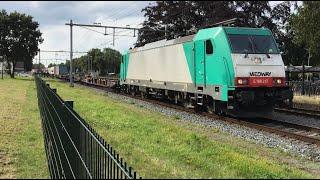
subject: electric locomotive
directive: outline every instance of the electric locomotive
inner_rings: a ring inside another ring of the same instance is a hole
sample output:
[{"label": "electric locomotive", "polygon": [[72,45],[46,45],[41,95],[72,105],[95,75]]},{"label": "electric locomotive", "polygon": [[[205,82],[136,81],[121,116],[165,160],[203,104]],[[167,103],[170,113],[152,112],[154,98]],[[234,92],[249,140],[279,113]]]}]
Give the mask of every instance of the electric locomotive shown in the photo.
[{"label": "electric locomotive", "polygon": [[120,70],[120,84],[125,91],[136,94],[138,93],[144,97],[152,95],[169,99],[176,103],[180,103],[188,107],[201,107],[205,108],[210,112],[214,112],[218,114],[227,114],[239,117],[257,117],[272,113],[274,107],[292,100],[293,94],[290,88],[285,84],[285,69],[283,61],[275,40],[270,30],[265,28],[224,27],[219,27],[201,29],[196,34],[169,40],[162,40],[144,45],[144,46],[131,49],[125,52],[122,56]]}]

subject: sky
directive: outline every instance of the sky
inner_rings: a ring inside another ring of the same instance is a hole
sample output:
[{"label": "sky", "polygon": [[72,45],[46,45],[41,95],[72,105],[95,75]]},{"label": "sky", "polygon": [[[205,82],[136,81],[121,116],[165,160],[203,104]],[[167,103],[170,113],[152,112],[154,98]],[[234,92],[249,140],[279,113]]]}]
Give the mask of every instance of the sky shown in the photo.
[{"label": "sky", "polygon": [[[120,26],[141,27],[141,24],[145,19],[141,10],[150,3],[153,4],[155,2],[145,1],[79,1],[40,1],[0,1],[0,9],[4,9],[8,12],[18,11],[20,13],[24,13],[33,16],[35,21],[39,22],[39,28],[42,33],[44,41],[39,47],[42,50],[59,50],[70,51],[70,26],[64,25],[72,19],[73,23],[86,24],[101,23],[101,25],[112,26]],[[93,48],[100,48],[100,49],[108,47],[116,49],[121,52],[133,46],[136,41],[136,37],[133,37],[133,31],[125,30],[117,30],[115,39],[115,47],[112,46],[112,35],[105,35],[80,27],[73,26],[73,51],[86,52]],[[41,62],[47,66],[50,63],[60,63],[70,59],[70,53],[50,53],[42,52],[40,55]],[[104,33],[105,30],[101,28],[89,28]],[[33,62],[38,62],[38,56],[36,56]],[[82,56],[80,54],[76,54],[75,52],[74,57]],[[107,33],[113,33],[110,28]]]},{"label": "sky", "polygon": [[[20,13],[24,13],[33,16],[35,21],[39,22],[39,28],[42,33],[44,41],[39,48],[42,50],[59,50],[70,51],[70,27],[64,24],[73,20],[73,23],[86,24],[101,23],[101,25],[114,26],[121,26],[140,27],[145,18],[141,10],[149,4],[155,4],[155,1],[0,1],[0,9],[4,9],[8,12],[18,11]],[[112,46],[112,35],[105,35],[80,27],[73,26],[73,51],[86,52],[93,48],[100,48],[100,49],[108,47],[113,48],[121,52],[133,46],[137,38],[133,36],[133,31],[117,30],[115,35],[120,35],[115,37],[115,46]],[[41,62],[47,66],[50,63],[60,63],[70,59],[70,53],[51,53],[41,52]],[[104,29],[100,28],[90,28],[103,33],[104,33]],[[272,7],[281,1],[276,2],[270,2]],[[75,53],[74,58],[83,55]],[[38,62],[38,56],[33,60]],[[108,33],[112,33],[110,28]]]}]

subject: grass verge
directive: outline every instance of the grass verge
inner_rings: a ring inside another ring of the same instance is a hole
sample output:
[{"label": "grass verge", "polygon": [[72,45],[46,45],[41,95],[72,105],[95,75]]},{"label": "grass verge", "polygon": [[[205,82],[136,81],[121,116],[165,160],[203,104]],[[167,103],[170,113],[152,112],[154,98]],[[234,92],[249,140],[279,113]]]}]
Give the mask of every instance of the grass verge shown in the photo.
[{"label": "grass verge", "polygon": [[11,79],[7,77],[3,80],[0,80],[0,122],[1,126],[0,137],[0,178],[48,178],[48,173],[42,135],[41,128],[41,123],[38,110],[36,93],[34,81],[32,79],[22,78]]},{"label": "grass verge", "polygon": [[138,105],[120,102],[109,97],[105,94],[99,93],[94,90],[81,87],[70,88],[66,83],[51,81],[51,86],[56,88],[63,99],[71,99],[75,101],[74,106],[75,110],[95,128],[120,154],[143,178],[305,178],[320,177],[319,173],[320,165],[297,157],[293,157],[288,154],[276,149],[266,148],[220,132],[216,129],[203,127],[201,126],[183,122],[178,118],[165,116],[159,113],[147,110]]},{"label": "grass verge", "polygon": [[293,102],[305,104],[310,104],[320,106],[320,97],[316,97],[302,96],[294,96]]}]

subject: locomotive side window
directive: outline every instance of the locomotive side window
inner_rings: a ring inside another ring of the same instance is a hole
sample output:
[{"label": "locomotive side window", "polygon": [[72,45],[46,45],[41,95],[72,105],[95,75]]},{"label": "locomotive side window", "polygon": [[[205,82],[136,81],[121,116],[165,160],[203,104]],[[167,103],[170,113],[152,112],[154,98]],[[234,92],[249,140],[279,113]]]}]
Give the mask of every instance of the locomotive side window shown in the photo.
[{"label": "locomotive side window", "polygon": [[208,55],[213,54],[213,46],[211,40],[206,40],[206,54],[210,54]]}]

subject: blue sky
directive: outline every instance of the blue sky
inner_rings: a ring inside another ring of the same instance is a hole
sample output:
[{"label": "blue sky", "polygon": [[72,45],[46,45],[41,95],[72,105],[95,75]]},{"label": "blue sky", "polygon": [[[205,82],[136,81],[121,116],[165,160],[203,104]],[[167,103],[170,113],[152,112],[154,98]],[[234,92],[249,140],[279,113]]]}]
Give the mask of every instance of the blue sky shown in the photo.
[{"label": "blue sky", "polygon": [[[100,23],[103,25],[118,26],[123,26],[130,25],[130,27],[141,27],[141,24],[145,19],[141,10],[150,3],[155,5],[155,2],[147,1],[39,1],[0,1],[0,9],[4,9],[9,12],[16,11],[33,16],[35,21],[38,21],[40,25],[40,30],[43,34],[44,41],[40,46],[41,50],[70,50],[70,33],[69,26],[64,25],[72,19],[74,23],[91,24],[95,22]],[[107,36],[79,27],[74,27],[73,36],[73,47],[74,51],[87,51],[93,48],[100,48],[111,47],[116,49],[121,52],[133,46],[136,40],[136,37],[126,37],[120,36],[116,37],[115,46],[111,46],[112,40],[112,36]],[[46,65],[52,62],[65,62],[65,60],[69,58],[69,53],[42,53],[41,54],[42,63]],[[134,32],[130,31],[117,30],[116,34],[123,35],[130,35]],[[280,2],[271,2],[272,6]],[[104,29],[94,29],[99,31],[104,32]],[[57,59],[57,61],[53,61],[48,59]],[[74,57],[80,56],[79,54],[75,54]],[[35,58],[37,61],[38,57]]]}]

